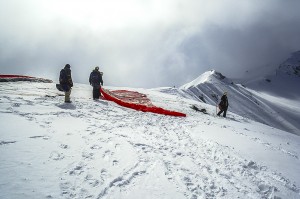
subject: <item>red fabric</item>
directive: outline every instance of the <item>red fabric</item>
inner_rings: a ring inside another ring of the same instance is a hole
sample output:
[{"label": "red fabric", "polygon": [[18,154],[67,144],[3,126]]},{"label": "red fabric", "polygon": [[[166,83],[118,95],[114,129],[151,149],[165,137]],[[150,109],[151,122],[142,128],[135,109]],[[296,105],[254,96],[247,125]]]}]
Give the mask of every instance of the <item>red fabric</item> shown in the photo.
[{"label": "red fabric", "polygon": [[113,101],[122,106],[145,112],[149,112],[173,116],[180,116],[185,118],[186,114],[174,111],[166,110],[162,108],[154,106],[151,102],[150,99],[148,99],[146,95],[137,92],[124,90],[120,90],[110,91],[106,89],[101,88],[101,93],[103,94],[104,98],[110,101]]},{"label": "red fabric", "polygon": [[0,78],[34,78],[29,76],[15,75],[0,75]]},{"label": "red fabric", "polygon": [[14,75],[0,74],[0,82],[12,82],[23,81],[40,82],[47,83],[51,83],[54,81],[47,79],[34,77],[30,76],[18,75]]}]

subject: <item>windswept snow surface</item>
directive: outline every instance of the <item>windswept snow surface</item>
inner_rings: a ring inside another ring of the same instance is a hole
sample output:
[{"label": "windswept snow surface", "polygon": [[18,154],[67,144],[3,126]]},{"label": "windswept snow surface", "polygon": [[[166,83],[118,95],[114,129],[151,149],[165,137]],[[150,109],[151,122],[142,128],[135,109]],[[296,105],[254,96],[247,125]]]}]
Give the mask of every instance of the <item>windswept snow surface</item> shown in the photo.
[{"label": "windswept snow surface", "polygon": [[[109,199],[184,199],[207,198],[300,198],[300,137],[242,117],[229,112],[227,118],[215,117],[215,107],[192,99],[188,99],[189,95],[182,97],[182,91],[171,88],[160,89],[165,93],[154,90],[125,88],[145,94],[150,98],[154,105],[186,113],[188,117],[175,117],[137,111],[119,106],[112,102],[102,100],[96,101],[91,100],[92,90],[90,86],[75,84],[71,94],[72,104],[63,104],[64,98],[56,89],[53,83],[16,82],[8,83],[1,82],[0,87],[0,162],[0,199],[78,198]],[[199,113],[189,108],[193,104],[206,109],[208,114]],[[110,87],[108,89],[123,89]]]}]

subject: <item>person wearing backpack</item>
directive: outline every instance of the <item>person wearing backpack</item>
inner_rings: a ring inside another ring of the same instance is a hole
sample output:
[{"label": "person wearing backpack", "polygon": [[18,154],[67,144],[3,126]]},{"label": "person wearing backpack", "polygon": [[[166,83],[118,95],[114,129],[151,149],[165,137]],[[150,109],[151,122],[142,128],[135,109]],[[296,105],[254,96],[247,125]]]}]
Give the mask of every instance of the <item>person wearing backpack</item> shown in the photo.
[{"label": "person wearing backpack", "polygon": [[217,115],[220,116],[220,115],[223,111],[223,117],[226,117],[227,110],[229,105],[228,103],[227,92],[224,92],[223,97],[222,95],[221,100],[219,104],[219,108],[220,110]]},{"label": "person wearing backpack", "polygon": [[59,82],[62,88],[62,89],[65,93],[65,103],[71,103],[70,99],[71,89],[73,86],[73,82],[72,80],[70,67],[72,67],[68,64],[65,65],[65,66],[60,72]]},{"label": "person wearing backpack", "polygon": [[102,75],[103,77],[103,72],[101,72],[100,73],[99,68],[97,65],[94,70],[91,73],[89,78],[89,82],[90,84],[93,88],[93,99],[95,100],[99,99],[99,97],[101,96],[100,89],[102,85],[103,87],[103,80]]}]

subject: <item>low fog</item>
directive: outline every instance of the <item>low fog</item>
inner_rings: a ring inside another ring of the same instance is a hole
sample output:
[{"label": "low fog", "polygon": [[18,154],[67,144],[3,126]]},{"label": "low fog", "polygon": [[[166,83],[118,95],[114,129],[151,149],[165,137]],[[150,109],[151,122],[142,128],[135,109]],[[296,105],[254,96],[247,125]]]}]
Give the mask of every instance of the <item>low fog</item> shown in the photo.
[{"label": "low fog", "polygon": [[262,75],[276,69],[291,53],[300,49],[300,1],[294,0],[287,1],[279,0],[248,0],[242,1],[226,0],[222,1],[212,0],[168,0],[164,1],[156,0],[130,0],[125,2],[116,0],[109,1],[99,0],[79,0],[75,1],[67,0],[29,0],[25,1],[17,0],[0,0],[0,74],[22,74],[48,78],[57,81],[60,69],[66,64],[70,63],[74,82],[87,83],[90,72],[98,65],[104,73],[104,85],[115,86],[124,86],[149,88],[165,86],[180,86],[194,79],[207,70],[215,69],[229,77],[240,78],[246,75]]}]

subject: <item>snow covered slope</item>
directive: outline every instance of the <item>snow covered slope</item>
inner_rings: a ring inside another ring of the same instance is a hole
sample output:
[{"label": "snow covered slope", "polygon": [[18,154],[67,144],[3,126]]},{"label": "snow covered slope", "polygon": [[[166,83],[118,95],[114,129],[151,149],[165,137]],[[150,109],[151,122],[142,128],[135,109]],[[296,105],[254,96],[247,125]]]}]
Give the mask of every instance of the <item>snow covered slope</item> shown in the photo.
[{"label": "snow covered slope", "polygon": [[229,111],[233,112],[239,115],[292,133],[300,135],[300,94],[298,85],[300,85],[300,78],[295,76],[291,76],[280,74],[269,79],[267,78],[259,79],[247,83],[247,86],[239,84],[235,84],[231,79],[225,77],[220,73],[213,70],[203,74],[193,81],[184,85],[180,89],[184,92],[189,93],[195,100],[202,101],[215,106],[219,102],[220,98],[225,91],[228,91],[229,107]]},{"label": "snow covered slope", "polygon": [[[203,198],[286,198],[293,199],[300,198],[300,137],[284,131],[241,117],[230,112],[228,118],[214,117],[215,107],[192,99],[183,91],[172,88],[162,88],[163,93],[155,90],[107,87],[111,89],[127,89],[146,94],[157,106],[186,113],[188,117],[175,117],[141,112],[119,106],[109,101],[95,101],[91,100],[92,90],[89,85],[75,84],[71,96],[73,104],[63,104],[64,98],[56,89],[53,83],[14,82],[10,83],[2,83],[0,85],[0,195],[1,199],[47,198],[138,199],[180,199]],[[206,109],[208,114],[198,113],[189,107],[193,104]],[[241,87],[234,86],[237,90]]]},{"label": "snow covered slope", "polygon": [[297,51],[292,54],[290,58],[289,58],[285,61],[279,66],[279,70],[278,73],[280,71],[288,75],[300,77],[300,51]]},{"label": "snow covered slope", "polygon": [[300,101],[300,91],[299,87],[300,83],[300,51],[299,51],[292,54],[290,58],[283,62],[273,74],[268,75],[264,77],[260,77],[256,79],[250,81],[244,82],[244,85],[252,89],[270,94],[284,98],[292,99]]}]

